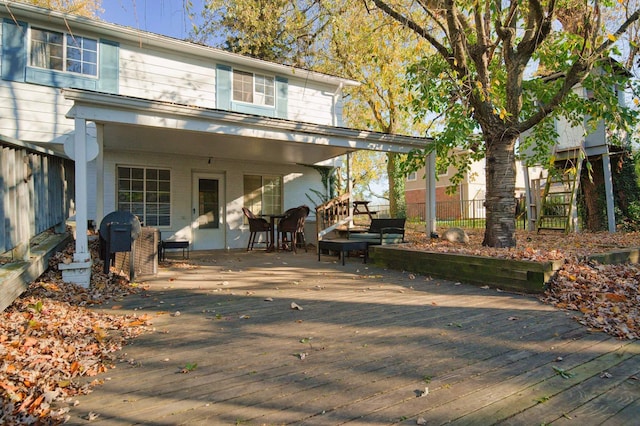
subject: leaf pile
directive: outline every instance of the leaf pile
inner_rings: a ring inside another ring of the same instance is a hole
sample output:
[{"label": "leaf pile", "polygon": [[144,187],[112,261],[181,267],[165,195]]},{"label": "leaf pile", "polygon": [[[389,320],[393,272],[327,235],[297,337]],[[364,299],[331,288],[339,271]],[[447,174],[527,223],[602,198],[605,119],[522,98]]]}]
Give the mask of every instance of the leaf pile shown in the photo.
[{"label": "leaf pile", "polygon": [[640,339],[640,292],[638,287],[640,282],[640,267],[636,264],[602,265],[592,262],[574,262],[566,264],[553,278],[546,293],[542,300],[559,308],[581,312],[584,316],[575,318],[584,325],[624,339]]},{"label": "leaf pile", "polygon": [[601,265],[596,262],[583,260],[588,255],[613,251],[625,248],[640,248],[640,233],[610,233],[606,232],[594,233],[552,233],[540,234],[533,232],[517,231],[517,246],[509,249],[482,247],[483,230],[466,230],[471,240],[468,244],[453,243],[438,239],[430,239],[422,232],[408,232],[408,238],[413,249],[445,253],[458,253],[501,258],[536,261],[540,262],[564,259],[564,264],[550,282],[542,301],[562,309],[578,311],[583,315],[574,318],[585,326],[625,339],[640,339],[640,268],[639,264]]},{"label": "leaf pile", "polygon": [[94,267],[91,285],[88,289],[62,282],[61,274],[57,270],[57,266],[73,248],[67,248],[53,257],[50,269],[31,285],[27,291],[0,315],[0,424],[60,424],[65,421],[73,396],[90,392],[91,388],[102,381],[96,380],[88,381],[87,377],[92,377],[112,367],[118,350],[129,340],[144,332],[149,322],[147,317],[113,315],[91,311],[84,306],[101,304],[108,300],[144,290],[138,286],[130,285],[119,277],[111,279],[102,272],[102,263],[98,261]]},{"label": "leaf pile", "polygon": [[454,243],[440,239],[430,239],[424,232],[408,231],[407,236],[410,247],[420,250],[447,253],[457,253],[518,260],[547,261],[584,257],[596,253],[602,253],[629,247],[640,247],[640,232],[624,233],[620,232],[616,233],[601,232],[595,233],[541,233],[519,230],[516,234],[516,246],[512,248],[495,248],[481,246],[485,231],[476,229],[466,230],[470,240],[468,244]]}]

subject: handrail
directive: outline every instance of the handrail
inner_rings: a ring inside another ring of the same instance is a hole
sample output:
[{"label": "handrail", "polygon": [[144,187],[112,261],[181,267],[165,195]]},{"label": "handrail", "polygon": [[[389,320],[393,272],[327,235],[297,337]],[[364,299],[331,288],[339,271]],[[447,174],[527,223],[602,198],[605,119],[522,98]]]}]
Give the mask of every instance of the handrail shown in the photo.
[{"label": "handrail", "polygon": [[316,230],[319,239],[339,226],[351,221],[350,210],[350,193],[345,193],[316,207]]},{"label": "handrail", "polygon": [[329,233],[334,230],[340,226],[347,224],[351,221],[353,217],[352,216],[348,216],[342,220],[318,232],[318,240],[321,240],[323,236]]}]

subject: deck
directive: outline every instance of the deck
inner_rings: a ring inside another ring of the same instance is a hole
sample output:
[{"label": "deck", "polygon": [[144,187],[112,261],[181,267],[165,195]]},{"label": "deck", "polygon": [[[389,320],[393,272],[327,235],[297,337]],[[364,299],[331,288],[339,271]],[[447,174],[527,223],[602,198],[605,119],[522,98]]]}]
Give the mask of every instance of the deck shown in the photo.
[{"label": "deck", "polygon": [[[151,286],[146,296],[131,295],[102,310],[152,315],[154,331],[138,338],[122,352],[116,367],[100,377],[105,382],[71,409],[69,424],[116,425],[236,425],[336,425],[437,424],[486,425],[593,424],[632,425],[640,415],[640,341],[623,341],[584,328],[567,313],[541,303],[535,298],[364,265],[361,259],[348,258],[345,266],[325,255],[319,263],[314,252],[276,253],[234,251],[229,253],[193,252],[190,261],[197,268],[162,267],[158,277],[146,282]],[[91,422],[85,419],[90,412],[100,416]],[[303,309],[292,309],[292,302]]]}]

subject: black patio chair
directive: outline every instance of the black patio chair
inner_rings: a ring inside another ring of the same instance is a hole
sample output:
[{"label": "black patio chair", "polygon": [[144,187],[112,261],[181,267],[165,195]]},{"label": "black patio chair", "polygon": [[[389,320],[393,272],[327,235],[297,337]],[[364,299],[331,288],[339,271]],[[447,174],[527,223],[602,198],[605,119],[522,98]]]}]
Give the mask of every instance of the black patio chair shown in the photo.
[{"label": "black patio chair", "polygon": [[[269,222],[263,218],[258,217],[253,214],[248,208],[243,207],[242,210],[248,221],[250,230],[250,234],[248,243],[247,247],[247,251],[252,250],[255,244],[259,244],[264,243],[267,249],[270,245],[270,238],[271,226]],[[256,241],[261,233],[264,233],[265,236],[264,241]]]},{"label": "black patio chair", "polygon": [[310,207],[303,205],[293,209],[290,209],[285,213],[285,217],[280,220],[277,228],[278,232],[278,241],[282,243],[283,248],[289,248],[292,252],[297,252],[297,246],[300,244],[307,250],[304,234],[304,226],[306,219],[310,212]]}]

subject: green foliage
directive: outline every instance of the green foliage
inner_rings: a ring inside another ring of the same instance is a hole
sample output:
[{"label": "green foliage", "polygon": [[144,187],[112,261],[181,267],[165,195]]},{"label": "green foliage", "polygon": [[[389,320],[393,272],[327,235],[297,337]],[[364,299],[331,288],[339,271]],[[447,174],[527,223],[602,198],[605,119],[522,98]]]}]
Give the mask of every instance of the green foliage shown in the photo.
[{"label": "green foliage", "polygon": [[613,172],[614,198],[616,209],[616,221],[619,227],[626,231],[635,231],[640,230],[640,187],[632,153],[627,149],[621,153],[617,162],[612,165]]},{"label": "green foliage", "polygon": [[312,204],[316,207],[328,201],[337,196],[340,189],[339,186],[339,182],[338,169],[330,166],[310,165],[305,165],[314,169],[320,174],[323,187],[326,191],[320,191],[312,188],[308,189],[314,194],[316,198],[313,198],[309,193],[305,194]]},{"label": "green foliage", "polygon": [[314,51],[320,50],[316,42],[317,32],[322,30],[328,18],[321,10],[317,2],[313,0],[233,0],[206,0],[201,15],[201,25],[193,27],[192,36],[193,41],[217,46],[226,50],[266,60],[300,66],[304,66],[313,63]]},{"label": "green foliage", "polygon": [[[613,143],[625,140],[635,123],[635,114],[629,109],[620,106],[614,89],[626,87],[629,75],[607,58],[618,53],[614,43],[640,16],[640,11],[628,10],[615,14],[628,4],[603,3],[593,4],[568,1],[535,3],[510,1],[481,3],[462,0],[414,7],[410,0],[370,0],[379,8],[432,45],[437,55],[424,54],[411,69],[407,87],[413,95],[412,107],[418,121],[430,121],[429,135],[434,136],[439,161],[455,161],[457,150],[467,155],[468,161],[487,156],[487,225],[483,244],[508,248],[515,245],[515,224],[509,214],[515,188],[516,140],[521,139],[523,144],[517,152],[522,158],[531,154],[539,161],[550,154],[558,138],[554,125],[560,118],[575,126],[586,122],[585,132],[590,133],[602,122],[606,127],[607,141]],[[423,153],[411,153],[408,161],[422,161]],[[606,18],[612,19],[610,25],[601,25]]]},{"label": "green foliage", "polygon": [[71,14],[92,18],[96,18],[98,13],[102,11],[101,6],[101,0],[18,0],[18,2],[34,5]]},{"label": "green foliage", "polygon": [[43,302],[39,300],[36,303],[28,305],[28,309],[32,310],[33,311],[38,314],[42,312],[44,305],[43,307]]}]

